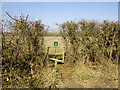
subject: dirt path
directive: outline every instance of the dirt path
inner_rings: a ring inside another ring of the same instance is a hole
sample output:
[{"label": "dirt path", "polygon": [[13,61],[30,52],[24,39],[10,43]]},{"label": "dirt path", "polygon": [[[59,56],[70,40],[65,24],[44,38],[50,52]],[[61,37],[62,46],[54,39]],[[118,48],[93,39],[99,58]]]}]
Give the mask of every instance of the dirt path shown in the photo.
[{"label": "dirt path", "polygon": [[74,64],[71,64],[70,63],[62,65],[61,69],[59,71],[61,74],[61,82],[57,83],[59,84],[58,87],[67,88],[82,88],[82,86],[80,84],[76,83],[76,82],[73,77],[73,73],[75,72],[75,68]]}]

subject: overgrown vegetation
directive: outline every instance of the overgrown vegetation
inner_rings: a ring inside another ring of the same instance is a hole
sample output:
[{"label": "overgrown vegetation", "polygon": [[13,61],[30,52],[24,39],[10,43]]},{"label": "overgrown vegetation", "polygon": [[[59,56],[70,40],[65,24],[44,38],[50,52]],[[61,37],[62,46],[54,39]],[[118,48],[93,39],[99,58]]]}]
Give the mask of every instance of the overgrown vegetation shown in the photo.
[{"label": "overgrown vegetation", "polygon": [[[45,61],[45,56],[43,52],[44,49],[43,44],[43,37],[42,33],[45,29],[45,25],[40,22],[42,21],[29,21],[27,20],[29,16],[28,14],[25,18],[21,16],[20,19],[16,19],[8,22],[4,24],[2,34],[2,52],[3,50],[2,57],[2,84],[3,88],[6,87],[38,87],[34,85],[35,78],[33,78],[34,74],[34,73],[38,74],[37,70],[42,68],[41,67],[45,66],[46,60]],[[4,31],[5,33],[4,29],[8,29],[10,33],[11,34],[5,34]]]},{"label": "overgrown vegetation", "polygon": [[[101,80],[100,84],[101,83],[102,83],[103,78],[110,79],[117,79],[117,73],[116,68],[118,64],[119,56],[120,55],[118,51],[119,51],[118,42],[118,29],[119,27],[118,22],[114,22],[105,20],[102,22],[98,22],[94,20],[88,21],[84,20],[76,21],[68,21],[60,25],[61,31],[61,33],[51,33],[47,32],[49,28],[40,21],[34,21],[28,20],[29,16],[28,14],[26,17],[20,16],[20,19],[16,19],[12,18],[7,12],[8,16],[13,20],[11,21],[2,21],[2,46],[2,87],[5,88],[55,88],[63,86],[64,89],[67,86],[63,83],[66,82],[68,77],[70,80],[73,74],[74,77],[73,77],[76,81],[70,83],[74,84],[74,85],[82,83],[80,84],[84,87],[90,83],[84,85],[84,80],[88,80],[89,79],[94,80],[98,78],[98,81],[96,80],[94,84],[100,81]],[[65,42],[65,49],[66,53],[65,60],[65,64],[58,65],[59,67],[54,68],[53,66],[48,63],[52,63],[51,62],[47,60],[47,57],[45,53],[44,36],[59,36],[63,35],[62,36]],[[110,75],[113,71],[115,73],[111,75]],[[97,85],[94,87],[99,87],[101,86]],[[106,84],[104,84],[103,87],[106,87]],[[63,75],[65,72],[67,76]],[[7,29],[10,32],[6,32]],[[117,87],[116,85],[113,86]],[[67,69],[69,68],[70,70]],[[90,86],[93,87],[95,86]]]},{"label": "overgrown vegetation", "polygon": [[[118,62],[118,29],[118,22],[112,22],[105,20],[101,23],[98,22],[93,20],[92,21],[88,21],[82,20],[80,21],[68,21],[62,24],[61,27],[62,35],[66,42],[66,43],[70,43],[70,47],[72,48],[72,52],[71,54],[75,59],[76,60],[80,60],[77,58],[83,58],[84,56],[84,63],[89,62],[89,61],[94,63],[98,62],[99,64],[103,59],[107,62],[110,62],[116,64],[117,66]],[[69,36],[68,37],[68,38],[65,37]],[[65,46],[68,47],[68,45]],[[68,49],[67,51],[69,51]],[[79,48],[80,47],[82,48]]]},{"label": "overgrown vegetation", "polygon": [[80,85],[76,87],[79,87],[82,85],[83,87],[92,88],[98,87],[109,88],[118,87],[118,63],[120,55],[119,50],[118,34],[119,30],[119,26],[118,22],[111,21],[105,20],[102,22],[98,22],[94,20],[89,21],[83,20],[79,20],[81,21],[68,21],[60,25],[61,29],[62,37],[64,38],[66,47],[66,60],[68,60],[75,63],[75,72],[73,72],[72,78],[76,80],[74,82],[77,84],[73,86]]}]

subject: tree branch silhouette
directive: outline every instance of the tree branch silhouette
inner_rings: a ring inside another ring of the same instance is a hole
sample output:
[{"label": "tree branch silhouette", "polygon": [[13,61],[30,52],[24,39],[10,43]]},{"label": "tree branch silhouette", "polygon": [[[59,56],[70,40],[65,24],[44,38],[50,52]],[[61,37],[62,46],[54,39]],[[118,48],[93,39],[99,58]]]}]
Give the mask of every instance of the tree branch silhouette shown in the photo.
[{"label": "tree branch silhouette", "polygon": [[13,20],[17,21],[18,20],[14,18],[7,12],[5,13]]}]

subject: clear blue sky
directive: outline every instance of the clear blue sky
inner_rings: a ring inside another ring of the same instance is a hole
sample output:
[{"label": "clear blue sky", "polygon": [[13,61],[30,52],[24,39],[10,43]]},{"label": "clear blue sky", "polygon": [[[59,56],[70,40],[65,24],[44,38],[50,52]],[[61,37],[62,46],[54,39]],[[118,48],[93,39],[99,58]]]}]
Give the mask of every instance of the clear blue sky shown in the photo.
[{"label": "clear blue sky", "polygon": [[54,25],[57,23],[60,24],[68,20],[83,19],[91,20],[93,19],[101,21],[102,20],[113,20],[117,21],[118,19],[118,3],[116,2],[73,2],[75,3],[71,2],[25,2],[27,3],[23,2],[24,3],[20,2],[5,2],[3,3],[2,4],[2,12],[3,18],[8,18],[6,14],[5,15],[6,10],[8,12],[13,16],[20,16],[21,14],[21,12],[25,15],[29,14],[30,16],[30,18],[35,18],[35,20],[39,20],[38,19],[42,20],[43,23],[51,27],[51,28],[55,28],[58,26]]}]

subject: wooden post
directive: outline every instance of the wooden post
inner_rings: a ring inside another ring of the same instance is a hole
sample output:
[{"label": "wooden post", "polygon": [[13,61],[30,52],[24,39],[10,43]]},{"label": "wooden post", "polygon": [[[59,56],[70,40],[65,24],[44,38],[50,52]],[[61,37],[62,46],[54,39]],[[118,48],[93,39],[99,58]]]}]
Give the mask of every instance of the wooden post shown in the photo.
[{"label": "wooden post", "polygon": [[63,57],[62,61],[64,64],[64,46],[63,49]]},{"label": "wooden post", "polygon": [[55,67],[57,67],[57,61],[55,59]]},{"label": "wooden post", "polygon": [[47,58],[48,60],[49,48],[51,47],[48,47],[47,50]]},{"label": "wooden post", "polygon": [[56,52],[56,45],[55,47],[55,54]]}]

